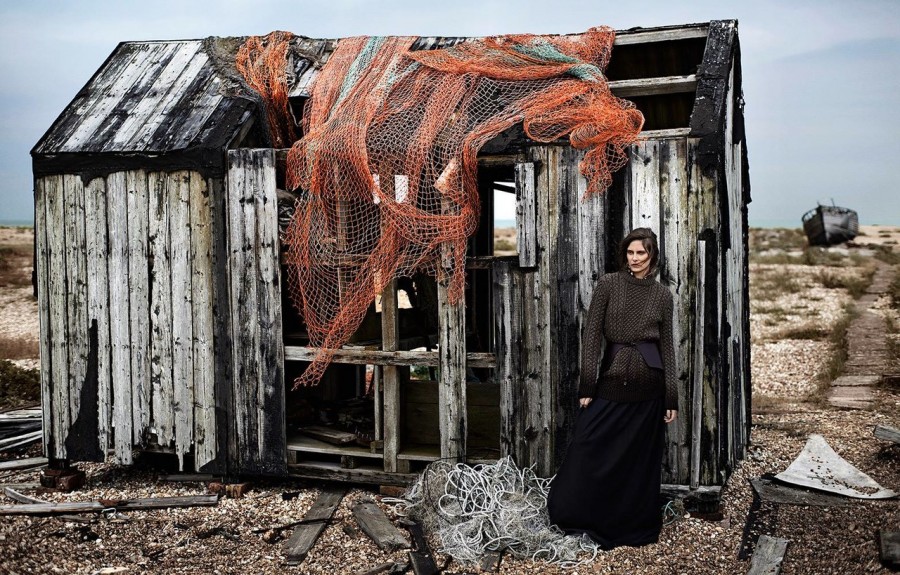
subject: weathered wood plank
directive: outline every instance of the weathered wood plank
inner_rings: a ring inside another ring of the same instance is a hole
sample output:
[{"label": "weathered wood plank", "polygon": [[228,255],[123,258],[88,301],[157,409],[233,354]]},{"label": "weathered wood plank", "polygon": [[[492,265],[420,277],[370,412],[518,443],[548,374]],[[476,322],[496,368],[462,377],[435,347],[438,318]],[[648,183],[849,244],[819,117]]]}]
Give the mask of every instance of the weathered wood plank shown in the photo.
[{"label": "weathered wood plank", "polygon": [[346,492],[345,488],[329,488],[321,491],[313,504],[303,517],[305,522],[296,528],[285,545],[286,560],[290,565],[295,565],[303,561],[318,537],[324,529],[336,510]]},{"label": "weathered wood plank", "polygon": [[132,412],[132,424],[133,444],[138,445],[143,443],[145,430],[149,429],[151,410],[150,359],[150,321],[148,259],[147,245],[149,218],[149,199],[146,173],[141,170],[126,172],[127,204],[128,221],[129,301],[132,397],[134,402]]},{"label": "weathered wood plank", "polygon": [[[217,453],[216,416],[214,338],[214,305],[212,255],[212,238],[210,198],[205,179],[199,173],[192,173],[190,183],[190,199],[192,316],[193,320],[192,343],[194,394],[194,444],[195,466],[197,470],[216,458]],[[273,413],[269,417],[283,420],[283,416]]]},{"label": "weathered wood plank", "polygon": [[[397,367],[390,365],[386,365],[381,368],[383,391],[383,404],[384,470],[388,472],[399,472],[402,464],[397,457],[400,447],[400,419],[401,415],[399,377]],[[398,346],[398,322],[396,280],[391,278],[381,293],[381,311],[382,349],[383,353],[395,353]]]},{"label": "weathered wood plank", "polygon": [[411,485],[420,476],[415,473],[387,472],[373,467],[358,467],[354,469],[341,468],[339,464],[326,462],[307,462],[287,465],[291,476],[317,480],[336,481],[380,485],[393,485],[404,486]]},{"label": "weathered wood plank", "polygon": [[811,490],[801,489],[777,483],[767,479],[756,478],[750,480],[752,486],[763,501],[775,503],[807,506],[839,507],[851,505],[851,501],[844,497]]},{"label": "weathered wood plank", "polygon": [[48,213],[47,183],[45,177],[35,181],[35,216],[36,262],[38,285],[39,335],[42,421],[43,425],[43,443],[45,455],[52,453],[51,441],[54,436],[54,424],[53,410],[55,406],[53,399],[54,395],[52,372],[51,339],[50,327],[51,323],[51,311],[49,287],[50,267],[50,249],[48,245]]},{"label": "weathered wood plank", "polygon": [[107,202],[106,183],[103,177],[92,178],[85,188],[85,206],[86,228],[87,320],[89,326],[96,322],[97,338],[97,439],[99,452],[104,459],[111,445],[112,394],[110,322],[109,317],[109,296]]},{"label": "weathered wood plank", "polygon": [[124,171],[108,175],[106,182],[107,196],[107,216],[109,231],[109,303],[112,379],[112,409],[115,453],[120,463],[128,465],[132,462],[132,402],[130,333],[128,288],[129,284],[129,265],[127,203],[127,191]]},{"label": "weathered wood plank", "polygon": [[175,450],[179,460],[179,469],[183,471],[184,455],[190,450],[193,438],[194,386],[193,351],[193,295],[192,291],[190,202],[191,198],[191,172],[181,171],[167,174],[167,184],[169,204],[172,296],[172,359],[173,369]]},{"label": "weathered wood plank", "polygon": [[413,542],[413,549],[409,553],[410,563],[415,575],[436,575],[439,571],[425,536],[423,526],[419,521],[401,521],[409,531]]},{"label": "weathered wood plank", "polygon": [[757,543],[751,561],[751,565],[747,575],[778,575],[781,571],[781,567],[787,548],[789,541],[785,539],[761,535]]},{"label": "weathered wood plank", "polygon": [[74,435],[72,427],[81,415],[81,395],[87,373],[88,349],[88,332],[86,306],[87,294],[85,225],[84,202],[84,188],[80,176],[66,175],[63,178],[63,197],[65,204],[65,234],[66,240],[65,253],[67,334],[68,356],[68,405],[70,421],[70,427],[67,431],[67,455],[71,448],[81,452],[81,442],[87,439],[80,434]]},{"label": "weathered wood plank", "polygon": [[[695,488],[699,485],[701,461],[701,439],[703,418],[704,396],[704,370],[703,341],[695,341],[693,369],[692,405],[691,410],[692,419],[691,434],[691,465],[690,486]],[[706,240],[698,240],[697,247],[697,259],[698,263],[694,333],[699,339],[704,332],[705,318],[705,291],[704,279],[706,275]]]},{"label": "weathered wood plank", "polygon": [[359,526],[375,543],[382,551],[392,552],[398,549],[411,547],[407,537],[388,520],[381,509],[372,501],[364,501],[356,504],[352,508],[352,512]]},{"label": "weathered wood plank", "polygon": [[148,176],[149,204],[149,249],[153,264],[150,275],[151,294],[150,317],[150,373],[152,421],[157,434],[157,443],[161,446],[170,446],[175,437],[174,422],[174,396],[172,335],[173,333],[172,300],[171,251],[169,211],[170,202],[169,195],[177,191],[168,187],[169,180],[165,173],[151,172]]},{"label": "weathered wood plank", "polygon": [[536,211],[535,168],[534,163],[530,162],[516,163],[515,173],[516,183],[516,220],[517,246],[519,254],[519,266],[524,267],[533,267],[537,265]]},{"label": "weathered wood plank", "polygon": [[309,426],[299,429],[300,433],[320,440],[333,445],[343,445],[355,443],[356,439],[356,434],[341,431],[321,426]]},{"label": "weathered wood plank", "polygon": [[523,386],[521,378],[523,361],[522,347],[523,335],[523,295],[522,274],[508,262],[502,261],[496,264],[493,271],[494,293],[494,306],[497,360],[495,378],[500,384],[500,440],[501,456],[511,456],[519,465],[523,465],[526,460],[523,419],[518,416],[524,406]]},{"label": "weathered wood plank", "polygon": [[10,450],[17,447],[27,446],[42,440],[43,434],[44,433],[40,430],[35,431],[7,438],[0,440],[0,450]]},{"label": "weathered wood plank", "polygon": [[441,457],[448,460],[464,461],[466,454],[467,430],[466,395],[465,336],[465,305],[462,296],[457,303],[451,303],[449,279],[438,281],[438,289],[440,373],[438,393],[439,417],[439,424],[441,436]]},{"label": "weathered wood plank", "polygon": [[661,282],[669,288],[673,298],[673,331],[678,379],[678,418],[666,428],[666,452],[663,473],[665,482],[686,484],[690,481],[689,448],[691,423],[690,398],[688,383],[693,359],[692,318],[692,309],[695,286],[689,279],[694,271],[695,262],[692,258],[695,229],[690,226],[688,178],[686,174],[687,156],[687,144],[684,139],[659,142],[661,231],[659,235],[661,255]]},{"label": "weathered wood plank", "polygon": [[697,85],[697,79],[695,74],[688,75],[644,78],[612,81],[608,84],[612,93],[621,98],[628,98],[636,96],[645,96],[695,92]]},{"label": "weathered wood plank", "polygon": [[655,42],[674,41],[706,37],[708,33],[708,25],[703,25],[684,28],[676,28],[655,30],[617,31],[614,46],[620,46],[632,44],[642,44]]},{"label": "weathered wood plank", "polygon": [[900,429],[889,426],[876,425],[873,432],[875,437],[881,439],[893,442],[894,443],[900,443]]},{"label": "weathered wood plank", "polygon": [[[332,363],[341,364],[388,366],[438,366],[440,361],[439,352],[435,351],[388,351],[353,348],[335,349]],[[296,346],[284,346],[285,361],[312,361],[316,356],[320,348]],[[496,364],[496,356],[492,353],[466,353],[466,367],[494,368]]]},{"label": "weathered wood plank", "polygon": [[255,203],[257,224],[255,254],[258,260],[256,281],[258,309],[256,310],[259,336],[259,370],[257,382],[258,438],[258,451],[263,472],[281,475],[286,471],[284,396],[284,345],[282,333],[280,275],[280,253],[277,209],[275,159],[274,150],[256,150],[253,157],[259,168],[258,174],[257,199]]},{"label": "weathered wood plank", "polygon": [[67,316],[66,253],[64,185],[62,176],[50,176],[45,178],[45,199],[47,207],[47,224],[48,272],[50,355],[51,380],[52,422],[53,434],[50,445],[46,452],[49,457],[58,458],[66,458],[66,440],[70,425],[68,389],[69,385],[68,332]]},{"label": "weathered wood plank", "polygon": [[114,509],[118,511],[143,510],[193,507],[204,506],[216,506],[218,502],[218,495],[200,495],[198,496],[181,496],[116,500],[101,500],[86,502],[74,502],[8,505],[0,506],[0,515],[54,515],[63,513],[100,512],[109,509]]},{"label": "weathered wood plank", "polygon": [[634,144],[631,148],[631,160],[629,164],[629,169],[631,173],[631,184],[632,212],[631,229],[643,227],[652,229],[656,233],[660,233],[660,200],[659,196],[660,184],[659,145],[657,141],[649,140]]}]

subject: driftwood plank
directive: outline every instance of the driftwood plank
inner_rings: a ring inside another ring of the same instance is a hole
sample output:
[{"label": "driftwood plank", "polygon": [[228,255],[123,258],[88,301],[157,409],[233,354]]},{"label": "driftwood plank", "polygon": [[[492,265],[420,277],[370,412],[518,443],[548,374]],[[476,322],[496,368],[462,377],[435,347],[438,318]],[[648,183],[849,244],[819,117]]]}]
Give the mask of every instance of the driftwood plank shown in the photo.
[{"label": "driftwood plank", "polygon": [[778,575],[781,570],[781,566],[789,541],[785,539],[772,537],[761,535],[758,541],[752,557],[750,569],[747,575]]},{"label": "driftwood plank", "polygon": [[0,462],[0,471],[7,471],[23,469],[45,465],[49,462],[46,457],[34,457],[32,458],[28,458],[16,460]]},{"label": "driftwood plank", "polygon": [[897,568],[900,564],[900,532],[896,531],[891,531],[879,530],[878,535],[878,541],[880,560],[886,566],[892,568]]},{"label": "driftwood plank", "polygon": [[874,435],[878,438],[896,443],[900,443],[900,430],[894,427],[878,425],[874,429]]},{"label": "driftwood plank", "polygon": [[395,527],[374,502],[360,502],[352,507],[352,512],[361,529],[373,540],[378,547],[387,552],[392,552],[398,549],[410,547],[410,543],[400,530]]},{"label": "driftwood plank", "polygon": [[296,565],[303,561],[339,505],[346,492],[346,488],[332,488],[321,490],[316,500],[303,518],[304,523],[297,527],[285,545],[286,560],[289,564]]},{"label": "driftwood plank", "polygon": [[218,497],[214,495],[202,495],[200,496],[185,496],[113,500],[101,500],[85,502],[76,502],[29,504],[0,506],[0,515],[54,515],[64,513],[101,512],[107,509],[115,509],[119,511],[177,508],[218,505]]}]

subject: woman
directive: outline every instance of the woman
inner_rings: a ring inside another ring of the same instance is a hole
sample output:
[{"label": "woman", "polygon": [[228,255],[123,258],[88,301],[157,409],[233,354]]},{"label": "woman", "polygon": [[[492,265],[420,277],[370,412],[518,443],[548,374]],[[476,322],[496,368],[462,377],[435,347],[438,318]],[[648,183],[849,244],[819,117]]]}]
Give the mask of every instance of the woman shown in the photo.
[{"label": "woman", "polygon": [[[596,285],[585,323],[578,394],[581,411],[576,420],[574,436],[563,463],[551,485],[548,506],[551,521],[568,533],[588,535],[606,550],[623,545],[637,546],[657,542],[662,525],[661,508],[659,499],[665,423],[671,423],[677,415],[677,395],[675,361],[672,333],[673,302],[669,290],[654,279],[658,269],[659,251],[655,232],[639,227],[626,236],[619,246],[620,272],[604,275]],[[601,341],[605,338],[606,344],[599,377]]]}]

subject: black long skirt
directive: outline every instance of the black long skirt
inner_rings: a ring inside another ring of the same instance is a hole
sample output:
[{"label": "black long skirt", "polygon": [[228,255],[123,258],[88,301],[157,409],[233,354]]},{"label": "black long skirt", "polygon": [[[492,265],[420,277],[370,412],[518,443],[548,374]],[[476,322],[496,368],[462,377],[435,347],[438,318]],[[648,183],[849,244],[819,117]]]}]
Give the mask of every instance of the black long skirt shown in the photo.
[{"label": "black long skirt", "polygon": [[616,402],[597,398],[582,409],[576,419],[574,438],[567,451],[565,459],[551,485],[548,502],[550,520],[568,534],[587,534],[605,550],[620,546],[638,546],[657,542],[662,525],[660,500],[661,468],[664,443],[664,403],[662,398],[638,402]]}]

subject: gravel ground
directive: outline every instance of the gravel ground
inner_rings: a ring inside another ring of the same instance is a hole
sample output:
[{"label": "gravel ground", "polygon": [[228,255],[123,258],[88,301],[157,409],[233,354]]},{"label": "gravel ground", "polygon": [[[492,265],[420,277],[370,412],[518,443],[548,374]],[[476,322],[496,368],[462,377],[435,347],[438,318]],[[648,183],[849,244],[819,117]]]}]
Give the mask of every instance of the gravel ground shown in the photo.
[{"label": "gravel ground", "polygon": [[[881,387],[874,411],[839,411],[812,400],[830,350],[827,338],[785,339],[786,332],[804,327],[830,331],[851,299],[844,289],[825,289],[820,282],[821,266],[768,264],[751,264],[754,401],[763,406],[755,409],[748,457],[738,465],[723,492],[722,520],[712,521],[686,515],[663,529],[659,543],[641,548],[622,548],[600,555],[592,564],[566,570],[544,563],[503,558],[501,574],[580,573],[673,575],[744,573],[750,564],[737,559],[746,520],[754,498],[748,479],[784,470],[801,450],[809,433],[821,433],[838,453],[886,487],[900,491],[900,447],[893,447],[871,435],[874,424],[900,425],[900,392]],[[282,545],[290,530],[253,532],[299,520],[319,493],[315,484],[299,482],[257,482],[245,499],[222,499],[217,507],[151,511],[99,517],[94,524],[79,524],[55,518],[0,518],[0,573],[249,573],[354,574],[386,561],[405,561],[405,552],[384,553],[357,529],[349,511],[353,501],[373,496],[390,517],[396,510],[365,489],[350,490],[335,517],[302,565],[291,568],[284,563]],[[847,507],[762,506],[757,531],[791,540],[782,572],[787,575],[889,573],[879,565],[874,533],[878,528],[900,529],[900,507],[897,501],[853,502]],[[159,481],[157,470],[140,466],[123,468],[108,464],[82,464],[88,475],[87,487],[72,494],[48,493],[40,496],[52,501],[82,501],[90,499],[205,494],[203,484],[175,484]],[[450,562],[438,552],[437,564],[446,566],[445,574],[478,572]],[[36,481],[36,471],[0,476],[0,482]],[[780,292],[775,277],[787,272],[794,281]],[[861,267],[848,260],[840,273],[860,273]],[[28,453],[0,454],[0,459],[40,454],[37,446]],[[886,302],[877,306],[886,314],[896,314]]]}]

